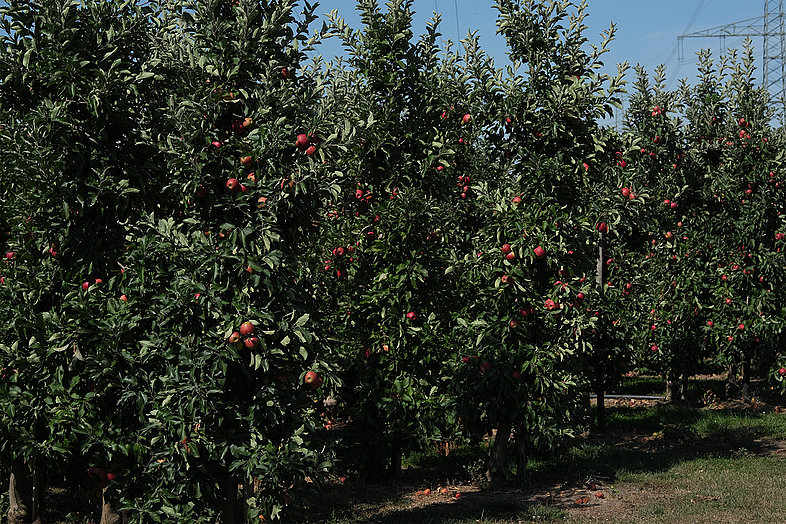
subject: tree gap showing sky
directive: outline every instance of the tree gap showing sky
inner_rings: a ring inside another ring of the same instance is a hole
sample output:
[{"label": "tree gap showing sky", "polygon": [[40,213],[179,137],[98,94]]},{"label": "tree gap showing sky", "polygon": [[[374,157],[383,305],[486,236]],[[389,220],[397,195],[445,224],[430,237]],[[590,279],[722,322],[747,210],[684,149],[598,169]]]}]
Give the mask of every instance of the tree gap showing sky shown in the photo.
[{"label": "tree gap showing sky", "polygon": [[[696,51],[709,48],[715,58],[728,49],[742,49],[744,37],[684,39],[683,54],[684,60],[679,60],[678,36],[764,15],[764,0],[588,0],[585,23],[588,28],[585,34],[589,42],[598,45],[602,42],[602,34],[613,23],[616,27],[615,39],[610,45],[610,51],[604,55],[604,68],[601,72],[612,75],[616,73],[618,63],[627,62],[633,66],[639,64],[652,73],[659,64],[665,65],[669,89],[677,88],[679,78],[686,78],[690,83],[696,78]],[[477,31],[482,49],[494,58],[497,66],[510,65],[504,38],[496,33],[497,12],[494,0],[413,0],[414,20],[413,32],[416,36],[425,32],[425,28],[435,11],[441,14],[440,30],[443,39],[456,43],[470,32]],[[322,15],[336,9],[352,28],[358,29],[362,24],[354,0],[321,0],[316,13]],[[344,54],[339,39],[331,38],[322,43],[315,54],[320,54],[327,60]],[[762,37],[752,38],[756,58],[756,78],[761,81],[762,53]],[[631,82],[634,78],[632,67],[627,78]]]}]

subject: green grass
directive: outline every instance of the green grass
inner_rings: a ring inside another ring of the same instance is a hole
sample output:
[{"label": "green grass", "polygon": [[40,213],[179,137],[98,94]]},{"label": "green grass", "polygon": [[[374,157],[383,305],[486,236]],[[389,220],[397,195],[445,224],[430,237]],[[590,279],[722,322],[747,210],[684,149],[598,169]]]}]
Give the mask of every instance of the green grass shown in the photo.
[{"label": "green grass", "polygon": [[[534,491],[517,492],[510,487],[501,491],[472,491],[457,502],[446,496],[415,497],[415,491],[429,486],[433,489],[445,481],[476,478],[488,449],[464,447],[445,458],[426,452],[409,458],[404,482],[399,486],[384,483],[332,486],[313,507],[320,511],[295,514],[293,522],[310,522],[328,524],[381,523],[510,524],[524,522],[563,522],[573,524],[593,522],[679,523],[786,522],[786,506],[780,502],[786,487],[786,453],[775,453],[780,440],[786,440],[786,414],[705,410],[682,406],[657,405],[649,408],[608,408],[608,434],[578,440],[561,457],[532,460],[527,467]],[[605,501],[592,501],[595,507],[578,508],[568,496],[552,505],[534,504],[531,498],[544,495],[549,486],[583,487],[588,480],[599,483],[608,495]],[[611,503],[618,504],[620,509],[604,515],[596,512]],[[646,390],[646,380],[635,387]]]},{"label": "green grass", "polygon": [[[629,474],[616,487],[619,492],[627,492],[639,496],[640,500],[635,501],[632,511],[623,517],[613,517],[606,522],[635,522],[645,524],[711,523],[715,524],[736,522],[775,523],[786,523],[786,507],[782,502],[783,492],[786,487],[786,470],[783,458],[742,456],[734,458],[701,458],[681,462],[662,472]],[[572,518],[567,521],[578,524],[587,520]]]},{"label": "green grass", "polygon": [[467,504],[457,504],[450,502],[419,507],[403,507],[391,506],[380,512],[364,515],[355,514],[351,516],[333,517],[322,522],[326,524],[352,524],[365,523],[386,524],[478,524],[508,524],[522,522],[563,522],[567,516],[564,510],[556,507],[535,504],[523,505],[506,502],[483,501],[473,502],[469,500]]},{"label": "green grass", "polygon": [[649,395],[660,396],[665,395],[665,383],[660,377],[652,376],[638,376],[634,377],[625,377],[619,386],[608,393],[636,395]]}]

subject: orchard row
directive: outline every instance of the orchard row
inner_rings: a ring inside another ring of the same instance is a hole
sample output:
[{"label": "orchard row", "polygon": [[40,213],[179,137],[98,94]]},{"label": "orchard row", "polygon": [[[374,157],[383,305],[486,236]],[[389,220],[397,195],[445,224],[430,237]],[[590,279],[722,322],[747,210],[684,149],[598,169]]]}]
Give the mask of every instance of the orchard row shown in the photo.
[{"label": "orchard row", "polygon": [[[549,450],[586,427],[590,392],[599,395],[596,428],[604,425],[603,394],[630,370],[662,374],[672,401],[684,395],[690,375],[727,369],[748,397],[752,375],[762,377],[773,394],[786,390],[786,356],[780,351],[786,297],[783,138],[773,126],[766,93],[756,86],[752,49],[716,60],[701,54],[699,79],[670,92],[663,70],[610,77],[599,72],[614,29],[595,49],[586,45],[583,7],[530,0],[500,4],[498,24],[518,69],[499,71],[471,35],[457,52],[440,48],[437,19],[414,37],[410,2],[395,0],[384,13],[373,0],[359,2],[364,25],[356,32],[332,14],[316,33],[314,9],[293,2],[194,0],[158,3],[113,0],[61,7],[13,2],[0,9],[3,43],[0,58],[0,144],[5,160],[0,182],[0,316],[6,320],[0,347],[0,453],[3,475],[11,475],[9,519],[18,523],[44,514],[43,486],[68,480],[76,505],[110,523],[124,510],[131,522],[275,520],[321,483],[350,475],[374,479],[400,475],[402,456],[442,441],[472,442],[496,434],[485,475],[488,483],[503,483],[509,440],[521,482],[528,454]],[[349,56],[341,63],[306,65],[306,55],[324,38],[340,38]],[[630,76],[624,127],[620,132],[597,123],[614,110]]]}]

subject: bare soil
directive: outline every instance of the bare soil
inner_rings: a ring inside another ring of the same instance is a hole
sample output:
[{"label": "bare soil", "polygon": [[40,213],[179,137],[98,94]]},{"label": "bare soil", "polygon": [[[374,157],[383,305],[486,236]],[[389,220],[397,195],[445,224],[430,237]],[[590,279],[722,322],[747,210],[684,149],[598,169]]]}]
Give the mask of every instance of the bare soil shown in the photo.
[{"label": "bare soil", "polygon": [[[609,479],[597,477],[568,482],[534,482],[526,489],[483,490],[476,485],[466,484],[399,486],[353,483],[351,479],[344,484],[328,488],[333,502],[350,509],[354,522],[387,524],[397,522],[438,522],[479,517],[477,522],[535,522],[541,520],[535,515],[528,517],[525,509],[540,506],[556,507],[566,512],[570,523],[636,522],[644,511],[658,505],[668,506],[672,498],[686,495],[667,488],[652,489],[625,483],[612,484]],[[620,448],[620,452],[633,451],[653,454],[674,451],[688,455],[729,451],[729,444],[720,439],[711,439],[697,435],[659,432],[648,434],[636,433],[606,432],[601,434],[584,436],[591,444],[603,443]],[[786,414],[786,408],[758,401],[744,402],[734,400],[715,402],[701,409],[747,412],[773,412]],[[744,451],[746,456],[773,456],[786,460],[786,441],[767,438],[754,438]],[[655,400],[609,399],[606,404],[610,407],[647,408],[664,402]],[[691,494],[690,503],[711,503],[719,498]],[[716,515],[711,522],[718,524],[722,522]]]}]

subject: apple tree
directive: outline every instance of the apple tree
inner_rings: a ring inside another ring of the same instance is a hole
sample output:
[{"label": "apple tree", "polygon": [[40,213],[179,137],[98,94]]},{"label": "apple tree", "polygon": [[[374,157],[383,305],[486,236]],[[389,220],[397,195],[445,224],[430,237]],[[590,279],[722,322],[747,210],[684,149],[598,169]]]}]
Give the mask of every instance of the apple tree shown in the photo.
[{"label": "apple tree", "polygon": [[491,483],[501,480],[509,437],[515,432],[518,481],[522,482],[528,449],[549,449],[578,426],[581,354],[592,350],[589,334],[599,323],[593,307],[599,300],[596,288],[599,223],[615,220],[601,198],[609,162],[607,137],[595,120],[612,111],[621,88],[621,74],[614,79],[596,72],[614,30],[610,30],[599,49],[586,50],[584,5],[575,9],[565,4],[527,2],[500,2],[498,26],[508,42],[515,72],[505,80],[498,71],[474,80],[479,87],[489,83],[488,78],[497,78],[495,89],[486,94],[486,111],[475,122],[486,130],[483,150],[472,163],[477,199],[472,221],[480,225],[471,234],[472,247],[456,262],[466,289],[475,289],[475,295],[456,316],[456,332],[467,347],[453,362],[454,393],[467,430],[497,428],[486,476]]},{"label": "apple tree", "polygon": [[688,377],[695,373],[702,356],[703,310],[707,305],[706,258],[706,222],[708,215],[706,204],[706,179],[694,156],[687,153],[680,93],[666,90],[665,69],[658,67],[651,86],[646,72],[639,68],[629,111],[626,115],[626,129],[640,148],[634,152],[634,177],[631,190],[645,200],[645,210],[640,216],[640,226],[646,239],[640,270],[641,285],[645,291],[640,302],[644,310],[639,326],[638,346],[641,359],[648,367],[661,370],[667,382],[667,398],[672,401],[685,394]]},{"label": "apple tree", "polygon": [[[297,15],[294,2],[197,0],[174,3],[126,2],[10,2],[2,9],[3,35],[0,133],[8,164],[0,183],[4,204],[4,261],[0,297],[8,327],[0,340],[4,373],[0,394],[12,409],[4,410],[2,453],[19,480],[32,465],[35,483],[43,481],[43,464],[62,464],[77,486],[94,485],[102,505],[102,520],[113,521],[122,507],[138,522],[172,520],[236,522],[251,517],[276,518],[307,477],[317,480],[325,467],[324,443],[315,426],[320,393],[331,385],[329,360],[319,349],[311,316],[316,309],[300,261],[309,244],[315,212],[327,190],[320,177],[318,138],[312,136],[313,147],[299,147],[298,135],[321,130],[318,85],[301,68],[314,16],[310,5]],[[11,506],[21,499],[12,482]]]},{"label": "apple tree", "polygon": [[363,27],[355,31],[334,14],[330,30],[340,37],[348,54],[347,63],[333,64],[326,111],[336,120],[338,153],[325,164],[337,191],[320,219],[320,250],[312,264],[321,275],[317,295],[325,306],[319,320],[332,329],[329,341],[341,352],[344,386],[337,399],[342,421],[350,420],[341,433],[354,463],[365,475],[376,479],[387,465],[395,478],[400,472],[401,456],[451,432],[455,419],[443,392],[442,362],[445,357],[444,336],[450,325],[451,313],[464,298],[456,295],[457,275],[447,273],[454,252],[463,239],[461,230],[476,197],[464,164],[470,145],[477,135],[476,110],[472,94],[452,53],[440,59],[438,45],[438,18],[431,21],[422,37],[413,38],[411,1],[389,1],[384,12],[375,0],[358,1]]},{"label": "apple tree", "polygon": [[782,173],[783,157],[777,135],[769,128],[773,115],[766,90],[755,86],[752,46],[748,41],[739,58],[734,50],[722,59],[715,83],[722,84],[719,94],[724,113],[715,116],[714,154],[704,172],[705,179],[710,180],[708,198],[711,208],[707,244],[712,254],[712,266],[707,270],[713,290],[712,327],[709,339],[720,363],[729,367],[731,381],[740,370],[742,374],[742,397],[748,399],[752,363],[766,360],[765,369],[769,369],[782,332],[782,275],[778,268],[783,266],[783,219],[784,203]]}]

